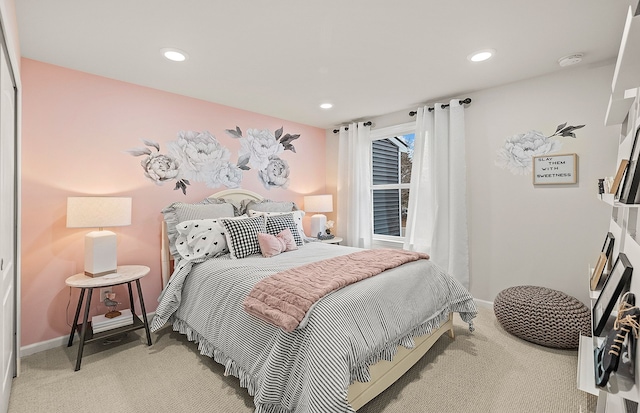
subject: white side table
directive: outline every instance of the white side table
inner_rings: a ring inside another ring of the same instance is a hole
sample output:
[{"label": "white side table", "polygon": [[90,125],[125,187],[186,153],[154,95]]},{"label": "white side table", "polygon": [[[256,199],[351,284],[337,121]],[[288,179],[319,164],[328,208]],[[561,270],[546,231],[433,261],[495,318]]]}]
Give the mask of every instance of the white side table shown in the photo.
[{"label": "white side table", "polygon": [[[117,273],[95,278],[87,276],[83,273],[76,274],[66,279],[66,285],[70,287],[81,288],[79,299],[68,343],[68,347],[72,346],[75,332],[79,331],[80,339],[75,371],[80,370],[84,344],[142,328],[146,331],[147,342],[148,346],[152,345],[151,337],[139,279],[145,276],[150,272],[150,267],[139,265],[117,266]],[[119,285],[127,283],[128,288],[133,324],[94,334],[89,322],[89,313],[93,289]],[[131,284],[134,280],[136,284],[143,320],[135,314],[133,295]],[[85,305],[83,325],[77,325],[85,293],[88,289],[88,295]]]},{"label": "white side table", "polygon": [[343,238],[337,236],[331,239],[321,240],[321,242],[331,244],[341,244],[339,243],[343,241]]}]

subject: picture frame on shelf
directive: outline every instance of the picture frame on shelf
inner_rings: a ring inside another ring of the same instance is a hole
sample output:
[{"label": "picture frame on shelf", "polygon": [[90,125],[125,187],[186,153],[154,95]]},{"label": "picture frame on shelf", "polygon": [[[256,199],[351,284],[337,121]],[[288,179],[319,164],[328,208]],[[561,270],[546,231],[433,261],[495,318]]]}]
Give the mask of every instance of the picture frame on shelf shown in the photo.
[{"label": "picture frame on shelf", "polygon": [[615,196],[620,188],[621,183],[629,163],[629,159],[621,159],[620,163],[612,184],[610,188],[609,193]]},{"label": "picture frame on shelf", "polygon": [[640,186],[640,163],[639,159],[640,155],[640,145],[638,142],[638,138],[640,131],[640,126],[635,133],[628,165],[621,190],[619,201],[626,204],[631,204],[640,203],[640,194],[638,190]]},{"label": "picture frame on shelf", "polygon": [[606,254],[607,260],[606,264],[607,264],[605,268],[609,270],[611,269],[612,260],[613,246],[614,248],[615,238],[613,234],[614,233],[608,232],[605,238],[601,252]]},{"label": "picture frame on shelf", "polygon": [[606,265],[607,259],[607,255],[603,252],[601,252],[597,261],[590,279],[590,289],[594,292],[597,288],[598,284],[599,284]]},{"label": "picture frame on shelf", "polygon": [[617,258],[613,267],[592,309],[592,327],[594,336],[600,336],[602,333],[610,315],[623,290],[628,287],[632,275],[633,267],[625,253],[620,253]]}]

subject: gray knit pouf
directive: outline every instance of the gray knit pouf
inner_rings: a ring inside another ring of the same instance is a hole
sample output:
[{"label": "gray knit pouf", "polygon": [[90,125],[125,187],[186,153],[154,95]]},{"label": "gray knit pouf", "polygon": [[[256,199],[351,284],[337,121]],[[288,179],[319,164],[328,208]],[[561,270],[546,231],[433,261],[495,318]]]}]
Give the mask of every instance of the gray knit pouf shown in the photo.
[{"label": "gray knit pouf", "polygon": [[591,312],[584,304],[575,298],[559,291],[543,287],[531,286],[517,286],[505,289],[498,294],[494,301],[494,312],[498,321],[506,331],[522,339],[541,345],[554,348],[569,349],[578,348],[580,334],[591,337]]}]

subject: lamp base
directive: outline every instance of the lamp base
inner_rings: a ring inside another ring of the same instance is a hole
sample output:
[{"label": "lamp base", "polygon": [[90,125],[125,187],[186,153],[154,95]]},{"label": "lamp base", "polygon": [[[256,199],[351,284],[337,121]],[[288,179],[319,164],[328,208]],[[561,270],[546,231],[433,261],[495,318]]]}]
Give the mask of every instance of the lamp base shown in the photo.
[{"label": "lamp base", "polygon": [[103,230],[89,232],[85,237],[85,257],[84,274],[90,277],[100,277],[117,272],[117,239],[116,234],[110,231]]},{"label": "lamp base", "polygon": [[326,231],[325,224],[326,226],[326,216],[322,214],[314,214],[311,218],[311,225],[310,229],[312,237],[317,238],[319,233],[324,235]]}]

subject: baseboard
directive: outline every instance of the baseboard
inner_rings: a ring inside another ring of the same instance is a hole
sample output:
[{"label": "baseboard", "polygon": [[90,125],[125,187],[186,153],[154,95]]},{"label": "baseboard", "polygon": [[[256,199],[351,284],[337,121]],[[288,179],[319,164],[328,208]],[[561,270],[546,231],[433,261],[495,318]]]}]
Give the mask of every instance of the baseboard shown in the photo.
[{"label": "baseboard", "polygon": [[493,309],[493,302],[482,300],[474,298],[474,301],[478,307],[489,308]]},{"label": "baseboard", "polygon": [[[20,358],[51,349],[68,345],[69,335],[63,336],[40,342],[24,346],[21,346],[19,356]],[[155,312],[147,314],[147,318],[150,323],[154,316]],[[73,342],[77,343],[77,339]]]}]

